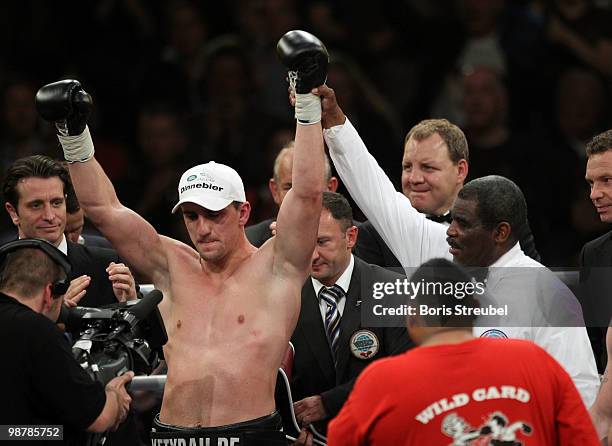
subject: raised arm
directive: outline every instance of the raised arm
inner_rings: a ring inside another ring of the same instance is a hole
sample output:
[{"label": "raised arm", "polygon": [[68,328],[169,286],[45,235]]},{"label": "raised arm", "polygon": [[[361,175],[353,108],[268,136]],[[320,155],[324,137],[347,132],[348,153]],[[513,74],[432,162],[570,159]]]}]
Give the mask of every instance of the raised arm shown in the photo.
[{"label": "raised arm", "polygon": [[608,327],[606,338],[606,342],[608,358],[607,366],[601,381],[601,387],[594,403],[590,409],[590,413],[598,434],[600,440],[607,437],[609,445],[612,438],[612,381],[610,381],[610,376],[612,365],[612,328]]},{"label": "raised arm", "polygon": [[284,274],[293,272],[305,279],[308,272],[316,240],[321,210],[322,193],[324,189],[324,150],[321,123],[321,105],[319,97],[311,93],[312,89],[323,83],[326,77],[329,56],[324,46],[314,35],[301,31],[290,31],[280,39],[277,49],[281,60],[289,70],[290,85],[296,91],[296,115],[297,121],[292,174],[292,188],[283,200],[277,219],[277,232],[274,248],[274,269]]},{"label": "raised arm", "polygon": [[450,258],[446,241],[446,228],[442,225],[429,221],[413,207],[407,197],[395,189],[392,183],[365,146],[359,135],[338,105],[333,90],[323,86],[319,90],[323,103],[324,134],[334,165],[351,196],[365,214],[404,267],[416,267],[434,257]]},{"label": "raised arm", "polygon": [[55,123],[65,159],[69,162],[69,170],[80,205],[90,220],[111,242],[121,256],[141,274],[149,280],[159,282],[168,268],[165,251],[162,247],[162,240],[153,227],[144,219],[120,203],[111,182],[98,162],[94,159],[94,147],[86,122],[92,106],[91,97],[82,88],[79,82],[74,80],[65,80],[43,86],[36,95],[36,102],[39,113],[47,120]]}]

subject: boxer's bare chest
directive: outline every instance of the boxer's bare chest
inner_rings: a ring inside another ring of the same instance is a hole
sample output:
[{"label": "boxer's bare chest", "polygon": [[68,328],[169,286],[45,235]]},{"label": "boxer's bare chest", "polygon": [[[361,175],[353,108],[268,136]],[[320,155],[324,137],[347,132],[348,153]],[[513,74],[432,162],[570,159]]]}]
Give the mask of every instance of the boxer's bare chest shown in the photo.
[{"label": "boxer's bare chest", "polygon": [[276,337],[287,330],[294,316],[295,305],[291,305],[291,293],[295,292],[296,287],[276,278],[265,268],[252,261],[231,274],[226,276],[205,274],[194,265],[186,265],[182,268],[175,268],[170,289],[171,298],[166,305],[162,306],[162,313],[168,334],[170,349],[180,344],[180,349],[217,350],[220,346],[228,344],[244,346],[268,342],[267,337]]},{"label": "boxer's bare chest", "polygon": [[169,298],[160,306],[169,338],[164,350],[168,366],[168,372],[162,408],[162,421],[187,426],[199,425],[206,426],[232,423],[246,418],[254,418],[270,413],[274,406],[273,389],[279,364],[285,351],[299,311],[300,280],[273,273],[270,259],[258,252],[229,274],[219,275],[208,274],[197,261],[170,262],[170,278],[165,293]]}]

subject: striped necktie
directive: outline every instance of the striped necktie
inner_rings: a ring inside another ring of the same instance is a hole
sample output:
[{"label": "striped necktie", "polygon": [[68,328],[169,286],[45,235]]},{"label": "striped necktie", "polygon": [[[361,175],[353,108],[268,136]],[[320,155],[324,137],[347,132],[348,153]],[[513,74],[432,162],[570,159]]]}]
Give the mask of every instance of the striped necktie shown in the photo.
[{"label": "striped necktie", "polygon": [[319,292],[319,299],[323,300],[327,305],[324,324],[327,337],[334,361],[336,361],[336,357],[340,328],[340,321],[341,317],[338,307],[338,302],[345,294],[341,287],[334,285],[330,287],[322,287]]}]

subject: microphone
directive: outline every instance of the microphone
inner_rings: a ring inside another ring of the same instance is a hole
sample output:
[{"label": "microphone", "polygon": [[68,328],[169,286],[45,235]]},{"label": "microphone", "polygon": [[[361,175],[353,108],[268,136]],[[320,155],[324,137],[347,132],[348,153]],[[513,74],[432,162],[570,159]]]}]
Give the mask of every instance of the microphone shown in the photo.
[{"label": "microphone", "polygon": [[129,308],[128,311],[139,321],[145,320],[156,309],[158,304],[162,301],[163,297],[162,292],[156,289],[153,289],[136,304]]},{"label": "microphone", "polygon": [[114,329],[109,335],[107,339],[113,339],[125,331],[128,326],[132,329],[140,322],[145,320],[157,309],[157,305],[161,302],[163,295],[159,290],[154,289],[142,298],[138,303],[131,305],[123,315],[122,322],[125,322]]}]

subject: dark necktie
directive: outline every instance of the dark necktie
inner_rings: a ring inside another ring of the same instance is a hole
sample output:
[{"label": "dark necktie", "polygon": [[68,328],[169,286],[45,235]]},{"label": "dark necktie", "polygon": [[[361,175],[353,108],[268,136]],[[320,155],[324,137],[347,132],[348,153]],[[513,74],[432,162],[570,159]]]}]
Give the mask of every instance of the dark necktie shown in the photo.
[{"label": "dark necktie", "polygon": [[452,221],[452,217],[449,211],[446,213],[440,216],[432,215],[427,215],[426,218],[432,221],[440,223],[446,223],[450,224]]},{"label": "dark necktie", "polygon": [[338,302],[345,294],[341,287],[334,285],[330,287],[322,287],[319,292],[319,299],[323,300],[327,305],[325,315],[325,319],[324,324],[327,337],[334,361],[336,361],[336,357],[340,328],[340,313],[338,307]]}]

